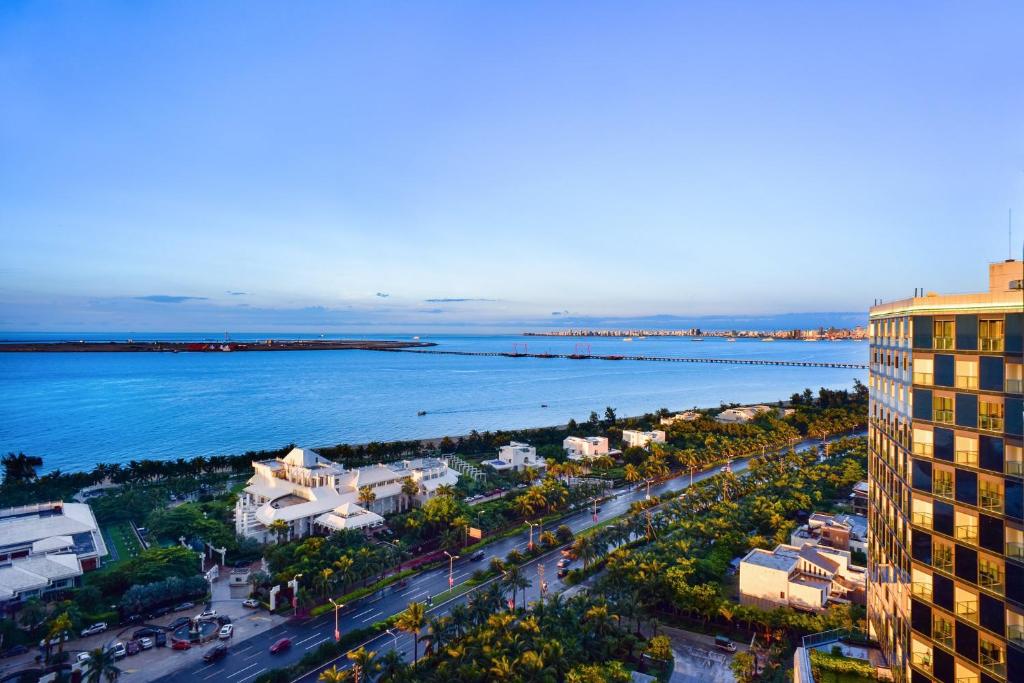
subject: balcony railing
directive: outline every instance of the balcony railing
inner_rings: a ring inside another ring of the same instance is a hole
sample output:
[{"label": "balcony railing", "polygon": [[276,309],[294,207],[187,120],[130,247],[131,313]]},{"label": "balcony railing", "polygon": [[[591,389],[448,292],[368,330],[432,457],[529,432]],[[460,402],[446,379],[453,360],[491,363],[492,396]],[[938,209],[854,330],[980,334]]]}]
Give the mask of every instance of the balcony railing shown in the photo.
[{"label": "balcony railing", "polygon": [[955,462],[959,464],[977,467],[978,459],[978,452],[970,450],[957,450],[955,453]]},{"label": "balcony railing", "polygon": [[973,623],[977,623],[978,616],[977,609],[977,601],[972,600],[970,601],[965,601],[957,602],[955,611],[957,616],[965,620]]},{"label": "balcony railing", "polygon": [[954,411],[949,409],[935,409],[933,412],[933,421],[938,423],[951,424],[954,422]]},{"label": "balcony railing", "polygon": [[999,432],[1003,431],[1004,425],[1004,420],[1002,416],[983,415],[979,415],[979,429]]},{"label": "balcony railing", "polygon": [[979,340],[979,346],[981,351],[999,352],[1003,351],[1004,345],[1004,340],[1000,337],[981,337]]},{"label": "balcony railing", "polygon": [[1012,624],[1007,626],[1007,639],[1022,645],[1024,645],[1024,626]]},{"label": "balcony railing", "polygon": [[912,658],[911,660],[913,665],[930,673],[932,672],[932,657],[931,653],[925,653],[917,652],[912,654]]},{"label": "balcony railing", "polygon": [[956,679],[956,683],[978,683],[978,676],[971,676],[959,677]]},{"label": "balcony railing", "polygon": [[957,540],[976,545],[977,543],[977,535],[978,527],[973,525],[963,525],[955,527],[955,536]]},{"label": "balcony railing", "polygon": [[979,496],[979,507],[986,511],[1002,513],[1004,497],[1000,494],[996,492],[986,491],[982,490]]},{"label": "balcony railing", "polygon": [[1008,542],[1005,544],[1006,550],[1006,556],[1012,559],[1015,559],[1020,561],[1024,561],[1024,543],[1014,542]]},{"label": "balcony railing", "polygon": [[950,622],[943,620],[933,620],[932,639],[939,644],[951,649],[953,648],[954,641],[953,636],[953,628]]},{"label": "balcony railing", "polygon": [[929,386],[934,384],[934,373],[914,372],[913,375],[913,384]]},{"label": "balcony railing", "polygon": [[999,571],[983,571],[979,571],[978,580],[980,586],[994,592],[1002,594],[1004,590],[1004,585],[1003,574]]},{"label": "balcony railing", "polygon": [[915,442],[913,445],[913,453],[916,455],[926,456],[931,457],[933,454],[933,448],[934,448],[932,443],[923,443]]},{"label": "balcony railing", "polygon": [[933,481],[932,494],[935,496],[949,499],[953,499],[954,495],[954,489],[951,481]]},{"label": "balcony railing", "polygon": [[938,350],[954,350],[954,341],[953,337],[941,337],[937,336],[933,338],[933,349]]},{"label": "balcony railing", "polygon": [[932,520],[933,516],[931,513],[915,512],[912,515],[912,522],[913,524],[931,529],[932,527]]},{"label": "balcony railing", "polygon": [[932,586],[930,583],[918,582],[914,582],[912,585],[912,594],[916,596],[931,600],[932,596]]},{"label": "balcony railing", "polygon": [[955,385],[957,388],[968,389],[977,389],[978,385],[978,377],[969,375],[959,375],[955,377]]},{"label": "balcony railing", "polygon": [[979,661],[982,668],[1002,678],[1006,677],[1006,667],[1005,658],[1001,651],[987,653],[982,651],[979,657]]},{"label": "balcony railing", "polygon": [[1006,460],[1004,463],[1004,471],[1006,474],[1020,476],[1024,475],[1024,462],[1020,461]]},{"label": "balcony railing", "polygon": [[947,548],[933,550],[932,565],[934,569],[948,573],[952,573],[953,569],[953,557],[952,550]]},{"label": "balcony railing", "polygon": [[1020,379],[1005,379],[1005,393],[1018,394],[1024,393],[1024,380]]}]

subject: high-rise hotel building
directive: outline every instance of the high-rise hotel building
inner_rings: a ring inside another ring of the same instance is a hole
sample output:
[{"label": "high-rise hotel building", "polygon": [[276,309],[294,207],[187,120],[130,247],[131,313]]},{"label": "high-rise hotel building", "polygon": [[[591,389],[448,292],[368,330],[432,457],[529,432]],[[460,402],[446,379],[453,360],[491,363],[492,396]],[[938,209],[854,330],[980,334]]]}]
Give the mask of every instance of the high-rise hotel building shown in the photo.
[{"label": "high-rise hotel building", "polygon": [[896,681],[958,683],[1024,683],[1024,422],[1022,332],[1024,325],[1024,262],[1013,260],[990,265],[990,290],[975,294],[919,296],[876,306],[870,310],[869,547],[868,615],[870,627],[888,657]]}]

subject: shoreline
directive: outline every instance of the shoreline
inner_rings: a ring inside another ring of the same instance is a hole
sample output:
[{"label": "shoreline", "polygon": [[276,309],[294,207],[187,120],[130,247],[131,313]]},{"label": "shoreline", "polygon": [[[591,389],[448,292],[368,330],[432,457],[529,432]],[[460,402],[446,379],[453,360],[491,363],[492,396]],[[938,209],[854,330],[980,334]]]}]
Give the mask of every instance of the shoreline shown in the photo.
[{"label": "shoreline", "polygon": [[0,352],[17,353],[39,352],[48,353],[170,353],[250,352],[332,350],[393,350],[436,346],[436,342],[377,340],[268,340],[249,342],[224,341],[220,342],[142,341],[138,342],[98,341],[22,342],[0,343]]}]

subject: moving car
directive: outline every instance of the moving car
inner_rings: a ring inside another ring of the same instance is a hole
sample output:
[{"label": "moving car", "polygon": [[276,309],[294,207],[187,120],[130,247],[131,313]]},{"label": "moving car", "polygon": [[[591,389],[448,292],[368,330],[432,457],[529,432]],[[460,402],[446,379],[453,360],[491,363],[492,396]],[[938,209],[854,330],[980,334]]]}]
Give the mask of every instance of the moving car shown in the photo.
[{"label": "moving car", "polygon": [[212,609],[208,609],[210,610],[205,610],[196,616],[197,621],[211,620],[216,619],[217,615],[217,611]]},{"label": "moving car", "polygon": [[286,651],[291,647],[292,643],[290,639],[286,638],[281,638],[272,645],[270,646],[269,651],[272,654],[277,654]]},{"label": "moving car", "polygon": [[227,655],[228,650],[226,645],[219,645],[206,652],[203,656],[203,660],[208,663],[212,663],[221,659]]},{"label": "moving car", "polygon": [[101,633],[107,630],[108,626],[107,626],[106,622],[99,622],[89,626],[81,631],[81,637],[89,636]]},{"label": "moving car", "polygon": [[260,601],[254,598],[250,598],[243,601],[242,605],[247,608],[260,608]]},{"label": "moving car", "polygon": [[482,550],[478,550],[470,556],[470,561],[479,561],[485,559],[485,552]]},{"label": "moving car", "polygon": [[119,641],[115,642],[111,649],[114,655],[115,659],[120,659],[124,658],[127,654],[126,646],[123,642]]},{"label": "moving car", "polygon": [[567,558],[563,558],[558,561],[557,566],[559,569],[567,567],[569,565],[571,561]]},{"label": "moving car", "polygon": [[141,650],[148,650],[154,648],[154,642],[153,638],[149,637],[144,637],[137,640]]},{"label": "moving car", "polygon": [[223,640],[231,638],[233,635],[233,625],[229,623],[230,624],[223,625],[219,631],[218,638]]},{"label": "moving car", "polygon": [[728,652],[736,652],[737,649],[735,644],[726,636],[722,635],[715,635],[715,647]]},{"label": "moving car", "polygon": [[174,640],[172,646],[172,650],[187,650],[191,648],[191,644],[186,640]]}]

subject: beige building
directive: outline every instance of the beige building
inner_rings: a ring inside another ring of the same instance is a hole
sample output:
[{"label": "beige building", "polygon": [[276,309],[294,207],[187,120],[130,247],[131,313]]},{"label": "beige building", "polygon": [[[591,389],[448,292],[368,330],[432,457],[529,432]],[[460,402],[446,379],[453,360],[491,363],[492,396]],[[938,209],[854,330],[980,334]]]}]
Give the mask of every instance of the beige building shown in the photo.
[{"label": "beige building", "polygon": [[632,447],[647,448],[650,443],[666,443],[666,433],[661,430],[644,431],[632,430],[622,430],[622,437],[625,447]]},{"label": "beige building", "polygon": [[594,458],[609,454],[609,443],[607,438],[599,436],[582,437],[570,436],[563,440],[563,448],[570,460],[585,460]]},{"label": "beige building", "polygon": [[850,563],[850,552],[827,547],[806,544],[802,546],[779,545],[772,551],[754,548],[741,560],[739,586],[741,602],[767,609],[777,606],[788,606],[808,611],[822,611],[832,604],[863,602],[866,583],[866,569]]}]

